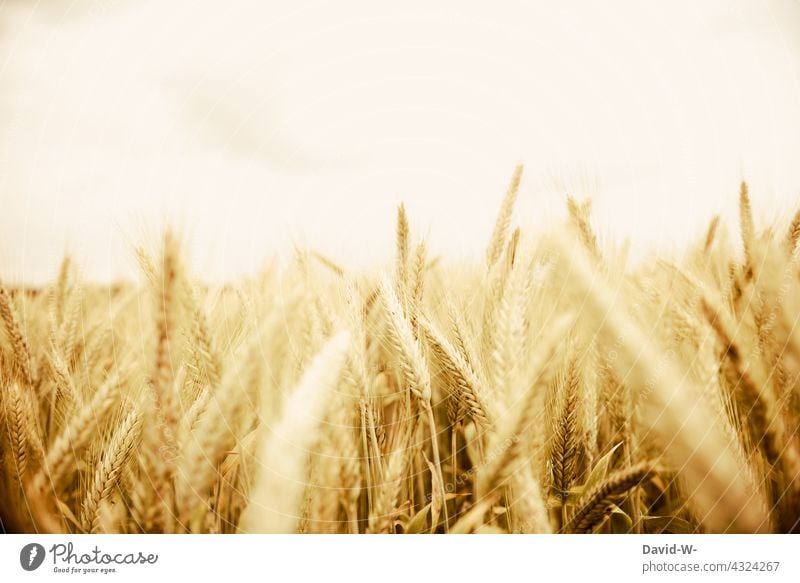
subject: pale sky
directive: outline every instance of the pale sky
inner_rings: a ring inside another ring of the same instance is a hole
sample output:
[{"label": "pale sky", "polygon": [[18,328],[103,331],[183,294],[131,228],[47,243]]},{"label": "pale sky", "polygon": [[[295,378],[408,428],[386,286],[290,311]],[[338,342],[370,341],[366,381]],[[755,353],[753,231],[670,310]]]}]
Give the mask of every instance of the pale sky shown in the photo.
[{"label": "pale sky", "polygon": [[254,273],[265,259],[298,243],[311,245],[343,264],[366,264],[391,257],[395,206],[404,200],[416,234],[426,237],[433,253],[460,259],[482,253],[509,178],[517,161],[527,165],[516,221],[538,232],[563,216],[565,194],[593,197],[596,226],[604,239],[631,238],[634,249],[679,248],[703,229],[714,212],[735,217],[738,181],[748,179],[759,220],[784,217],[800,203],[800,4],[795,0],[734,0],[486,2],[255,1],[0,1],[0,279],[40,282],[54,277],[63,251],[70,250],[89,279],[108,280],[136,273],[131,247],[154,241],[165,223],[179,226],[189,243],[195,272],[210,279]]}]

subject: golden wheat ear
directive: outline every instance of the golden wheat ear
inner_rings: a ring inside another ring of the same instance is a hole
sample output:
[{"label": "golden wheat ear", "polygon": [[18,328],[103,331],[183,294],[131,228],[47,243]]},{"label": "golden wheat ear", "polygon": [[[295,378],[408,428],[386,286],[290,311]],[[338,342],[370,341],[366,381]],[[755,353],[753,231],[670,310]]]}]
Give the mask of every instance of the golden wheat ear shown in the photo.
[{"label": "golden wheat ear", "polygon": [[514,208],[517,198],[524,168],[521,164],[516,166],[507,191],[501,205],[486,253],[487,266],[490,270],[499,259],[503,251],[507,244],[508,237],[508,233],[511,223]]},{"label": "golden wheat ear", "polygon": [[31,386],[33,382],[31,355],[27,342],[23,333],[17,313],[11,295],[1,283],[0,286],[0,319],[3,323],[10,342],[14,357],[14,366],[19,372],[19,376],[22,381]]},{"label": "golden wheat ear", "polygon": [[262,424],[260,431],[260,452],[258,456],[259,468],[249,501],[241,520],[240,531],[254,533],[292,533],[296,531],[300,516],[300,503],[306,482],[305,468],[308,451],[314,442],[331,393],[337,385],[349,351],[350,335],[344,331],[329,340],[311,363],[296,388],[291,392],[280,419],[274,429]]},{"label": "golden wheat ear", "polygon": [[94,533],[101,531],[102,505],[109,501],[122,476],[123,471],[137,443],[141,428],[141,418],[139,412],[134,408],[123,417],[120,424],[112,434],[96,465],[89,489],[82,506],[81,517],[81,524],[86,532]]},{"label": "golden wheat ear", "polygon": [[659,471],[656,465],[652,462],[645,461],[626,469],[615,472],[583,496],[578,503],[577,508],[572,514],[562,529],[563,533],[590,533],[609,516],[617,497],[657,475]]},{"label": "golden wheat ear", "polygon": [[800,209],[798,209],[792,218],[786,237],[786,242],[789,253],[790,256],[794,254],[798,245],[798,241],[800,241]]},{"label": "golden wheat ear", "polygon": [[410,229],[405,206],[402,202],[397,209],[396,230],[396,271],[397,285],[401,288],[405,286],[408,268],[408,260],[410,248]]},{"label": "golden wheat ear", "polygon": [[576,361],[572,359],[569,364],[566,374],[559,380],[561,406],[557,417],[555,430],[551,442],[550,461],[549,465],[552,470],[553,487],[555,494],[563,504],[566,500],[578,471],[577,459],[580,447],[579,416],[580,388]]}]

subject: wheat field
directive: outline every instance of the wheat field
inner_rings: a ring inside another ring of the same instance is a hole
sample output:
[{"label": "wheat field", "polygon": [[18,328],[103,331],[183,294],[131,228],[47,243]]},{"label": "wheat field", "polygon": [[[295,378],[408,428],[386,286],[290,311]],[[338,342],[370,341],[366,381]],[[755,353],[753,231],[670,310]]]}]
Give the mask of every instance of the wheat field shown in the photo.
[{"label": "wheat field", "polygon": [[353,272],[313,250],[299,249],[289,266],[269,265],[257,276],[234,284],[213,286],[192,275],[178,236],[168,232],[156,250],[136,249],[142,283],[99,286],[81,280],[79,267],[67,256],[52,284],[44,290],[0,285],[0,405],[0,519],[6,532],[135,533],[713,533],[800,531],[800,229],[800,212],[789,222],[762,229],[755,223],[746,184],[739,193],[740,233],[730,237],[717,217],[680,261],[655,257],[634,266],[627,259],[627,247],[601,243],[592,227],[589,203],[568,199],[566,225],[540,235],[515,227],[514,212],[522,167],[514,172],[482,261],[468,264],[438,256],[416,235],[403,205],[397,211],[395,260],[382,271]]}]

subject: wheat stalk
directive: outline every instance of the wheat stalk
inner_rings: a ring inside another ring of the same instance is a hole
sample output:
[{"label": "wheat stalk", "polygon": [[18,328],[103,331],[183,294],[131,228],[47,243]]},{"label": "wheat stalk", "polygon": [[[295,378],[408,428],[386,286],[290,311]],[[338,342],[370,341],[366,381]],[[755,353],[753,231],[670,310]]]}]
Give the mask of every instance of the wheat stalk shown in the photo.
[{"label": "wheat stalk", "polygon": [[18,317],[11,296],[3,285],[0,285],[0,318],[3,322],[5,330],[10,340],[14,356],[14,363],[19,369],[20,375],[22,380],[29,384],[33,382],[30,353],[27,342],[20,326]]},{"label": "wheat stalk", "polygon": [[754,266],[753,257],[755,242],[755,231],[751,205],[747,183],[742,181],[740,187],[739,203],[740,207],[740,226],[744,255],[745,259],[743,269],[746,281],[752,279]]},{"label": "wheat stalk", "polygon": [[491,269],[499,259],[507,242],[507,236],[522,177],[523,169],[523,165],[519,165],[515,168],[507,191],[501,205],[486,253],[487,265]]},{"label": "wheat stalk", "polygon": [[410,242],[410,230],[407,216],[404,204],[401,203],[397,209],[396,230],[396,269],[398,285],[403,286],[406,282],[408,267],[408,261]]},{"label": "wheat stalk", "polygon": [[590,491],[585,494],[578,503],[576,509],[570,516],[563,528],[563,532],[570,533],[588,533],[605,519],[615,502],[616,498],[658,474],[657,466],[651,462],[645,461],[627,469],[616,472],[609,476]]},{"label": "wheat stalk", "polygon": [[133,408],[122,420],[120,424],[115,430],[97,462],[91,484],[83,504],[81,518],[84,529],[88,532],[98,532],[101,518],[100,509],[104,502],[109,500],[115,487],[121,478],[122,472],[135,446],[141,428],[139,413]]},{"label": "wheat stalk", "polygon": [[480,380],[475,372],[464,358],[435,327],[434,325],[426,320],[420,320],[420,327],[426,340],[429,344],[433,354],[445,371],[451,382],[445,384],[446,390],[450,391],[450,396],[462,408],[469,411],[473,419],[485,429],[489,429],[492,425],[485,401],[485,391]]},{"label": "wheat stalk", "polygon": [[349,334],[342,333],[329,340],[311,364],[296,388],[292,391],[278,423],[271,431],[266,427],[262,427],[260,438],[260,466],[248,505],[242,517],[240,529],[246,532],[277,533],[291,533],[295,531],[298,523],[298,508],[305,479],[304,474],[306,452],[315,439],[328,397],[338,380],[345,362],[349,347]]},{"label": "wheat stalk", "polygon": [[577,473],[577,457],[579,450],[578,404],[580,398],[577,365],[576,360],[571,360],[566,374],[562,382],[562,398],[563,404],[557,420],[556,428],[552,441],[550,460],[553,477],[553,486],[562,503],[566,500],[570,489]]},{"label": "wheat stalk", "polygon": [[21,483],[24,478],[28,467],[30,445],[28,441],[28,428],[29,416],[25,410],[26,404],[17,382],[12,382],[5,393],[2,400],[3,408],[3,417],[6,425],[14,467],[14,473]]}]

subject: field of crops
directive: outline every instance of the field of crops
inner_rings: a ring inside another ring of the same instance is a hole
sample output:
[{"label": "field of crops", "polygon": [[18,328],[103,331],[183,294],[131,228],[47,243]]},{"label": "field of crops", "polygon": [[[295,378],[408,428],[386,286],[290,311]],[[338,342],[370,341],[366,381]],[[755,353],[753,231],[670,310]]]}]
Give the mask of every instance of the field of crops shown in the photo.
[{"label": "field of crops", "polygon": [[566,223],[546,234],[515,226],[514,208],[523,169],[516,169],[483,257],[471,263],[449,261],[419,239],[404,206],[397,212],[396,258],[380,272],[351,271],[345,262],[302,248],[289,265],[267,265],[258,277],[214,287],[192,272],[178,236],[168,232],[154,250],[136,249],[142,273],[140,283],[99,286],[80,278],[80,268],[67,256],[49,288],[0,287],[0,519],[7,532],[547,533],[800,532],[800,214],[777,225],[755,225],[746,184],[739,193],[740,232],[730,236],[718,218],[711,218],[707,233],[677,260],[664,257],[630,264],[625,245],[601,244],[593,231],[589,203],[568,199]]}]

